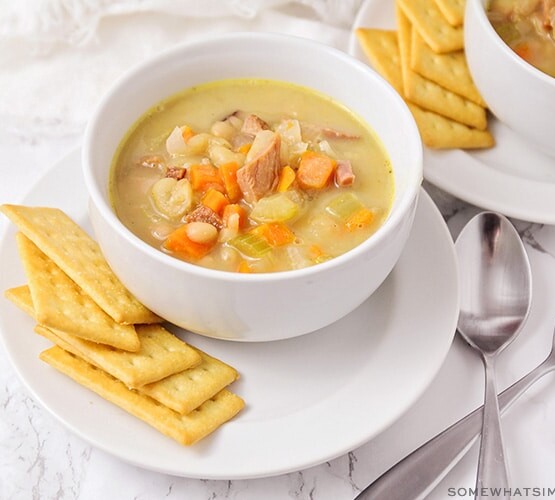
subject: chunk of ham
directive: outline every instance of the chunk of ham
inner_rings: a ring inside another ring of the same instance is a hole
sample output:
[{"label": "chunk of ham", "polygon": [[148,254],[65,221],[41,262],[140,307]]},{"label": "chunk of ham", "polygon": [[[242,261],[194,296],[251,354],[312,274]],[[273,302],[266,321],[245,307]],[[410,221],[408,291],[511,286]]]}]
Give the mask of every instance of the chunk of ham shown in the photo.
[{"label": "chunk of ham", "polygon": [[223,225],[222,218],[215,212],[210,208],[206,206],[201,204],[194,210],[187,215],[184,221],[188,223],[193,222],[203,222],[208,223],[212,225],[218,229],[222,229]]},{"label": "chunk of ham", "polygon": [[254,114],[249,114],[245,119],[242,126],[241,131],[244,134],[255,136],[259,132],[263,130],[267,130],[270,128],[268,124],[258,116]]},{"label": "chunk of ham", "polygon": [[173,178],[177,180],[180,180],[184,178],[186,174],[186,169],[181,167],[168,167],[168,168],[164,177]]},{"label": "chunk of ham", "polygon": [[338,160],[337,163],[335,173],[335,182],[338,186],[342,187],[351,186],[354,182],[355,178],[350,161],[348,160]]},{"label": "chunk of ham", "polygon": [[247,156],[245,165],[237,171],[237,181],[246,201],[251,202],[257,201],[274,190],[277,185],[281,168],[280,155],[280,136],[270,130],[263,130],[257,133],[249,154]]}]

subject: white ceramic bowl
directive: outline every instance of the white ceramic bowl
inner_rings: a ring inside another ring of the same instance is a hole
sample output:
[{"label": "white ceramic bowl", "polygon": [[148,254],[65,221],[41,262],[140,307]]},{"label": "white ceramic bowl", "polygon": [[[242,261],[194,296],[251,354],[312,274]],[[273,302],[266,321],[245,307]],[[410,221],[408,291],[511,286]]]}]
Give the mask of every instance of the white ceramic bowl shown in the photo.
[{"label": "white ceramic bowl", "polygon": [[[87,128],[83,151],[84,176],[90,197],[89,210],[96,237],[109,263],[119,278],[139,300],[170,322],[206,336],[243,341],[266,341],[293,337],[322,328],[349,313],[371,295],[391,271],[402,251],[411,228],[422,177],[422,150],[419,134],[409,111],[396,92],[380,77],[366,66],[338,50],[300,38],[270,34],[241,33],[208,39],[180,46],[161,54],[133,70],[117,83],[102,101]],[[394,204],[388,220],[369,240],[345,254],[329,261],[306,269],[264,274],[242,274],[211,270],[175,259],[147,245],[128,230],[115,215],[109,197],[108,184],[110,165],[118,144],[131,125],[152,105],[180,90],[209,81],[240,77],[258,77],[292,82],[321,91],[347,106],[365,120],[381,139],[392,161],[396,186]]]},{"label": "white ceramic bowl", "polygon": [[464,34],[466,55],[469,67],[475,83],[492,112],[498,119],[546,153],[555,157],[555,136],[554,131],[555,119],[555,79],[536,68],[521,58],[499,37],[487,17],[485,9],[489,0],[467,0],[466,6]]}]

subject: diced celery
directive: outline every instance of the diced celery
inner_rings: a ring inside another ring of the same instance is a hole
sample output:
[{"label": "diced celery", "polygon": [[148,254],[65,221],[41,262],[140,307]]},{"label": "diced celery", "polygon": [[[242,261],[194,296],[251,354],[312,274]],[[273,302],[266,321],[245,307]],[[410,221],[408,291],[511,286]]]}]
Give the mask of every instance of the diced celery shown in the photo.
[{"label": "diced celery", "polygon": [[327,212],[344,221],[345,221],[353,214],[365,206],[360,201],[353,193],[347,192],[348,193],[343,193],[332,199],[326,207]]},{"label": "diced celery", "polygon": [[266,197],[260,199],[251,211],[250,218],[258,222],[283,222],[294,218],[299,212],[299,205],[292,200],[284,193],[279,193]]},{"label": "diced celery", "polygon": [[231,246],[246,256],[253,258],[260,258],[272,250],[272,248],[266,240],[261,235],[250,232],[248,233],[241,234],[230,240],[226,243]]}]

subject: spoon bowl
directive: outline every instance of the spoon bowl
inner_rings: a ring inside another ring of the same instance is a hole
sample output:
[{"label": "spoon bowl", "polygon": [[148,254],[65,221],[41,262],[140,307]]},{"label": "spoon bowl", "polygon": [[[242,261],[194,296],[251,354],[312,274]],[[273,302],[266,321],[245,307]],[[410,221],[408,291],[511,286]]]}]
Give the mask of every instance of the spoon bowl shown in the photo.
[{"label": "spoon bowl", "polygon": [[480,499],[482,492],[487,492],[489,488],[499,488],[503,491],[508,491],[509,483],[501,433],[494,365],[497,356],[519,333],[529,313],[531,301],[531,271],[527,255],[517,231],[505,217],[491,212],[484,212],[474,217],[462,230],[455,244],[459,264],[460,308],[458,331],[469,344],[481,353],[486,373],[486,385],[482,432],[477,479],[476,498]]},{"label": "spoon bowl", "polygon": [[505,217],[489,212],[485,212],[478,215],[468,223],[460,234],[455,244],[459,265],[461,309],[457,328],[467,342],[475,348],[491,355],[498,353],[510,343],[517,335],[525,321],[529,311],[531,299],[531,278],[530,267],[525,249],[515,228]]}]

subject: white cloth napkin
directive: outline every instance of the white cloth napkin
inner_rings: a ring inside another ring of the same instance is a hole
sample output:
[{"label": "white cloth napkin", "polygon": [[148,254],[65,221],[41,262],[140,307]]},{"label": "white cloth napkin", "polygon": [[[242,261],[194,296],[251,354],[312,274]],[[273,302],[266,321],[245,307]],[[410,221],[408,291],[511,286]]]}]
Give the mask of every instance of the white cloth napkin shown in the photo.
[{"label": "white cloth napkin", "polygon": [[5,131],[29,138],[78,133],[82,130],[97,102],[116,79],[132,66],[151,55],[178,43],[217,33],[236,31],[267,31],[294,34],[314,39],[346,50],[349,32],[361,0],[63,0],[0,0],[0,125]]}]

